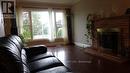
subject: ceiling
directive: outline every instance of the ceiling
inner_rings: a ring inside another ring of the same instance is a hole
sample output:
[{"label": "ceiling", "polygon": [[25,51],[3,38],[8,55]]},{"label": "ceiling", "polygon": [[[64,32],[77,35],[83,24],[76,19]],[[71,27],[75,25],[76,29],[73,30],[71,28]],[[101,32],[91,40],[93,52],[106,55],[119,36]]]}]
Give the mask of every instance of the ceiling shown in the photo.
[{"label": "ceiling", "polygon": [[67,4],[72,5],[80,1],[81,0],[15,0],[18,2],[40,2],[41,4],[41,2],[45,3],[49,3],[62,4]]}]

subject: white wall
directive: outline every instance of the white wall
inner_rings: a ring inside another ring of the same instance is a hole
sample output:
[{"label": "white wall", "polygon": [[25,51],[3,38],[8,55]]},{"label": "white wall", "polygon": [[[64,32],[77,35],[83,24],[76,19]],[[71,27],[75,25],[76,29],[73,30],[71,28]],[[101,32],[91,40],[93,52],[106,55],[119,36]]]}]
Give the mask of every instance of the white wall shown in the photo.
[{"label": "white wall", "polygon": [[85,44],[87,45],[91,43],[87,43],[86,40],[87,39],[84,35],[86,30],[85,26],[86,27],[85,23],[86,25],[86,18],[88,13],[92,13],[101,14],[105,17],[107,17],[111,16],[111,15],[114,11],[115,15],[123,15],[128,7],[130,6],[130,2],[127,0],[81,0],[80,2],[76,4],[72,7],[72,11],[74,16],[73,18],[74,22],[73,21],[74,25],[73,23],[74,31],[73,30],[74,34],[73,32],[74,36],[74,44],[75,42],[77,46],[78,45],[82,44],[81,46],[82,48]]},{"label": "white wall", "polygon": [[[1,37],[5,36],[4,27],[3,17],[1,7],[1,5],[0,6],[0,37]],[[0,3],[1,4],[1,1]]]}]

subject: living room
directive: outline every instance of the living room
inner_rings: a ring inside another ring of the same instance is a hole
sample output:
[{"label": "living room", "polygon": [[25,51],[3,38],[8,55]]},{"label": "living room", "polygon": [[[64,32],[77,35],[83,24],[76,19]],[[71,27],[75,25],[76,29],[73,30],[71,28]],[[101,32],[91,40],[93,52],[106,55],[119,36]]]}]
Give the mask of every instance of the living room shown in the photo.
[{"label": "living room", "polygon": [[[129,15],[130,11],[129,9],[130,5],[130,1],[126,0],[122,1],[123,0],[111,0],[107,1],[103,0],[100,1],[94,0],[43,0],[4,0],[3,2],[1,1],[2,8],[3,14],[1,13],[3,17],[1,23],[1,29],[0,35],[1,37],[11,35],[11,34],[20,36],[23,42],[26,47],[30,47],[36,45],[43,45],[47,46],[48,52],[50,52],[54,54],[66,67],[72,70],[72,72],[77,73],[129,73],[130,71],[129,59],[130,57],[130,49],[129,51],[130,45],[130,34],[129,23],[130,19]],[[14,8],[7,10],[3,8],[6,7],[10,7],[10,3]],[[8,10],[12,10],[14,9],[14,12],[12,13]],[[13,1],[14,4],[12,4]],[[54,73],[56,72],[51,72]],[[62,72],[65,73],[67,72]]]}]

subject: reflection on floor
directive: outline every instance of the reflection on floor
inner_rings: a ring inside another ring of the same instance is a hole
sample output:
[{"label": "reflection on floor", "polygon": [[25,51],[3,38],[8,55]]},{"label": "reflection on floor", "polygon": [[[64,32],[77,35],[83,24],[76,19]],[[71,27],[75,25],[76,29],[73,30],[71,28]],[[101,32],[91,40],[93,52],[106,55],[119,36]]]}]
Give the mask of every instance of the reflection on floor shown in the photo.
[{"label": "reflection on floor", "polygon": [[123,63],[128,61],[128,59],[118,54],[112,53],[111,51],[105,50],[98,48],[89,47],[83,50],[85,51],[85,52],[92,55],[97,56],[104,58],[108,60],[114,61],[119,63]]},{"label": "reflection on floor", "polygon": [[74,46],[57,46],[55,47],[48,47],[48,51],[51,52],[62,61],[64,65],[65,65],[71,69],[72,69],[73,72],[78,73],[130,73],[130,63],[126,62],[128,63],[122,63],[124,64],[113,62],[109,60],[104,59],[100,57],[96,57],[86,53],[82,50],[82,48]]}]

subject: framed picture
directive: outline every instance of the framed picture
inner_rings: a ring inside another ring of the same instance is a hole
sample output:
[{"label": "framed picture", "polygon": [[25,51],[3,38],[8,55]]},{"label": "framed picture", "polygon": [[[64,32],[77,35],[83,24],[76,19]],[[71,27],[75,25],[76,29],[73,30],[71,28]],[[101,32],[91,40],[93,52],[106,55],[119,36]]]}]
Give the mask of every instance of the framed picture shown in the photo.
[{"label": "framed picture", "polygon": [[2,8],[3,14],[14,14],[14,1],[1,1]]},{"label": "framed picture", "polygon": [[14,3],[16,2],[12,1],[1,1],[2,11],[4,18],[15,18],[15,7]]}]

